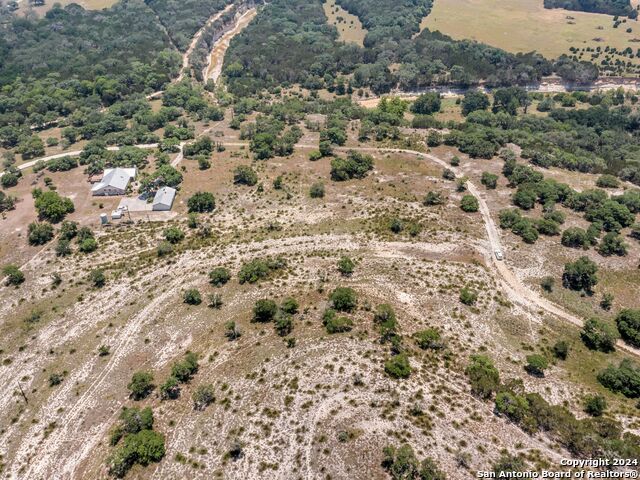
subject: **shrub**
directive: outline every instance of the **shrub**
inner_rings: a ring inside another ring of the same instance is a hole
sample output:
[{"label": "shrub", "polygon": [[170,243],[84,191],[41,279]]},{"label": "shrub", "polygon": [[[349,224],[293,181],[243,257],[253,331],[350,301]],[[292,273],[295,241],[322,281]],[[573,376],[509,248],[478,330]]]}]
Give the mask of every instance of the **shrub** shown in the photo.
[{"label": "shrub", "polygon": [[280,258],[273,259],[254,259],[242,266],[238,275],[240,284],[249,283],[254,283],[260,280],[267,278],[272,272],[283,269],[286,265],[284,260]]},{"label": "shrub", "polygon": [[477,212],[479,209],[479,202],[474,196],[470,195],[464,195],[461,200],[460,204],[460,208],[465,212],[470,213]]},{"label": "shrub", "polygon": [[584,402],[584,411],[589,415],[595,417],[600,417],[605,411],[607,407],[607,403],[605,398],[601,395],[594,395],[585,397]]},{"label": "shrub", "polygon": [[34,222],[29,224],[28,229],[28,243],[35,246],[38,245],[44,245],[52,239],[54,235],[53,227],[50,223],[44,222]]},{"label": "shrub", "polygon": [[618,188],[620,184],[618,178],[613,175],[607,174],[603,174],[598,178],[596,182],[596,186],[603,188]]},{"label": "shrub", "polygon": [[195,410],[202,410],[215,401],[215,392],[214,388],[212,384],[204,384],[198,386],[192,395]]},{"label": "shrub", "polygon": [[294,315],[298,313],[299,307],[299,303],[294,298],[290,297],[287,297],[282,303],[280,307],[280,310],[285,313],[290,315]]},{"label": "shrub", "polygon": [[338,311],[348,312],[352,311],[356,308],[357,304],[357,296],[354,290],[350,288],[346,287],[338,287],[330,295],[329,299],[334,309]]},{"label": "shrub", "polygon": [[323,183],[321,182],[317,182],[313,184],[312,184],[309,191],[309,194],[311,198],[323,198],[325,195],[325,188]]},{"label": "shrub", "polygon": [[167,228],[164,232],[165,239],[172,244],[176,244],[182,241],[185,237],[184,232],[179,228],[175,226],[172,226]]},{"label": "shrub", "polygon": [[174,249],[173,245],[169,242],[167,241],[163,241],[161,242],[160,242],[157,248],[157,255],[160,257],[168,255],[172,253]]},{"label": "shrub", "polygon": [[337,265],[338,270],[342,275],[347,276],[351,275],[354,272],[355,264],[351,258],[346,256],[340,258]]},{"label": "shrub", "polygon": [[442,176],[444,179],[452,181],[453,180],[455,180],[456,176],[454,172],[451,170],[447,168],[446,167],[443,171]]},{"label": "shrub", "polygon": [[476,291],[471,289],[467,287],[461,289],[459,298],[462,303],[466,305],[471,306],[475,304],[478,298],[478,295]]},{"label": "shrub", "polygon": [[198,289],[192,288],[185,291],[183,295],[183,299],[184,303],[191,305],[200,305],[202,302],[202,298],[200,293]]},{"label": "shrub", "polygon": [[405,444],[398,448],[391,446],[385,447],[383,450],[384,457],[382,465],[393,480],[446,480],[446,475],[442,472],[431,458],[426,458],[421,462],[418,461],[410,445]]},{"label": "shrub", "polygon": [[106,277],[103,269],[98,268],[91,271],[88,276],[88,279],[92,286],[96,288],[102,288],[106,283]]},{"label": "shrub", "polygon": [[275,321],[275,329],[279,336],[285,336],[291,333],[293,329],[293,320],[292,315],[281,310],[277,313]]},{"label": "shrub", "polygon": [[597,250],[601,255],[606,256],[616,255],[619,256],[625,256],[627,253],[627,245],[624,241],[622,237],[618,234],[614,232],[608,232],[603,238],[599,245],[598,244]]},{"label": "shrub", "polygon": [[9,265],[4,266],[2,270],[3,275],[6,277],[6,284],[9,285],[17,286],[24,282],[25,278],[23,273],[17,266],[12,264],[7,264]]},{"label": "shrub", "polygon": [[539,376],[544,376],[544,372],[548,367],[548,361],[544,356],[536,354],[526,356],[527,364],[524,369],[532,375]]},{"label": "shrub", "polygon": [[153,375],[148,372],[140,371],[134,373],[130,382],[127,387],[131,392],[130,396],[135,400],[140,400],[147,397],[151,392],[155,386],[153,384]]},{"label": "shrub", "polygon": [[339,157],[335,158],[331,161],[331,170],[330,174],[333,181],[345,181],[351,179],[360,179],[365,177],[369,171],[373,169],[374,162],[372,156],[353,151],[348,152],[347,160]]},{"label": "shrub", "polygon": [[583,290],[588,294],[592,293],[592,289],[598,282],[597,274],[598,268],[596,264],[587,257],[583,256],[578,259],[574,262],[570,262],[565,265],[562,279],[564,287],[570,289],[579,291]]},{"label": "shrub", "polygon": [[245,165],[239,165],[234,171],[234,184],[241,185],[252,186],[256,185],[258,181],[258,177],[256,172],[249,166]]},{"label": "shrub", "polygon": [[489,357],[482,355],[472,355],[471,360],[465,371],[470,381],[472,393],[482,398],[490,398],[493,392],[497,390],[500,385],[500,377],[498,371]]},{"label": "shrub", "polygon": [[71,240],[78,235],[78,223],[71,221],[63,221],[59,233],[59,238],[67,240]]},{"label": "shrub", "polygon": [[578,227],[571,227],[564,230],[561,239],[561,244],[566,247],[573,248],[588,248],[590,243],[589,238],[586,231]]},{"label": "shrub", "polygon": [[197,372],[199,367],[198,362],[197,355],[192,352],[188,352],[185,356],[184,359],[173,364],[171,370],[171,376],[175,378],[179,382],[184,383],[189,381],[193,375]]},{"label": "shrub", "polygon": [[164,436],[152,430],[143,430],[135,434],[130,434],[125,437],[123,445],[110,456],[108,460],[109,470],[110,474],[117,477],[124,477],[129,470],[133,465],[138,464],[145,466],[153,462],[158,462],[165,456]]},{"label": "shrub", "polygon": [[258,322],[263,323],[272,321],[275,317],[278,311],[277,305],[275,301],[268,299],[260,299],[254,305],[252,322]]},{"label": "shrub", "polygon": [[160,387],[160,395],[162,400],[170,399],[174,399],[178,397],[180,392],[179,382],[177,378],[171,375]]},{"label": "shrub", "polygon": [[215,267],[209,274],[209,280],[210,284],[216,287],[220,287],[226,284],[230,280],[231,276],[229,270],[223,267]]},{"label": "shrub", "polygon": [[98,244],[94,237],[90,237],[92,238],[87,238],[81,241],[78,246],[78,250],[83,253],[91,253],[98,249]]},{"label": "shrub", "polygon": [[568,356],[569,352],[569,344],[565,341],[557,341],[552,348],[553,353],[555,357],[561,360],[566,360]]},{"label": "shrub", "polygon": [[497,185],[498,176],[489,172],[483,172],[481,178],[481,183],[488,189],[496,189]]},{"label": "shrub", "polygon": [[384,366],[385,373],[391,377],[397,379],[405,379],[409,377],[412,371],[407,355],[403,353],[390,357],[385,363]]},{"label": "shrub", "polygon": [[547,292],[552,292],[555,284],[555,280],[552,276],[547,276],[542,279],[540,284],[543,290]]},{"label": "shrub", "polygon": [[438,350],[444,348],[444,344],[441,339],[441,336],[439,332],[436,328],[428,328],[418,332],[414,335],[417,344],[421,349],[425,350],[429,349],[434,350]]},{"label": "shrub", "polygon": [[640,397],[640,366],[628,359],[623,359],[618,367],[610,365],[598,375],[598,379],[601,384],[612,391],[617,393],[621,393],[627,397],[632,398],[636,398]]},{"label": "shrub", "polygon": [[237,325],[235,321],[229,321],[225,323],[225,337],[230,341],[236,340],[237,339],[241,337],[241,332]]},{"label": "shrub", "polygon": [[213,194],[209,192],[197,192],[192,196],[190,197],[187,203],[188,211],[198,213],[212,212],[215,208],[215,199]]},{"label": "shrub", "polygon": [[614,328],[605,322],[597,318],[591,318],[586,321],[581,333],[581,337],[586,346],[591,349],[605,352],[609,352],[615,350],[615,344],[618,338],[618,334]]},{"label": "shrub", "polygon": [[428,206],[433,206],[445,204],[445,200],[441,192],[428,191],[423,201],[423,205]]},{"label": "shrub", "polygon": [[616,317],[616,325],[623,339],[629,344],[635,347],[640,347],[640,309],[622,309]]},{"label": "shrub", "polygon": [[338,317],[336,311],[332,309],[327,309],[323,315],[323,324],[329,334],[342,333],[350,331],[353,328],[353,324],[352,320],[346,317]]}]

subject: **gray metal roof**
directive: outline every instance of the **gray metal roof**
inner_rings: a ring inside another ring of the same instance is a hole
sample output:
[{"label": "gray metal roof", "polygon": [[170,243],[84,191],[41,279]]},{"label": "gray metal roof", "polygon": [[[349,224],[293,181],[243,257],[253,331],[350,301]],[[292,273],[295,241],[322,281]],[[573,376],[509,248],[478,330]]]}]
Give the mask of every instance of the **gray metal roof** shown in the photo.
[{"label": "gray metal roof", "polygon": [[100,182],[93,186],[92,191],[96,191],[106,187],[116,188],[122,190],[126,189],[131,179],[135,177],[135,169],[115,168],[113,169],[106,169],[104,172],[104,176]]},{"label": "gray metal roof", "polygon": [[166,186],[159,189],[154,196],[153,205],[161,204],[171,206],[174,200],[176,193],[176,189]]}]

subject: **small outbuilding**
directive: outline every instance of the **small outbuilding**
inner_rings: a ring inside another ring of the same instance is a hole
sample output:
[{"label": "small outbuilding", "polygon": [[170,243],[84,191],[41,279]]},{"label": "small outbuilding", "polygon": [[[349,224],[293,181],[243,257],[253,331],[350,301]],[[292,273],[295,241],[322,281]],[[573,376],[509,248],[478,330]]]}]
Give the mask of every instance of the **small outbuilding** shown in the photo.
[{"label": "small outbuilding", "polygon": [[119,168],[105,169],[103,175],[102,180],[94,185],[91,190],[93,196],[105,196],[124,195],[131,180],[135,179],[137,175],[137,168]]},{"label": "small outbuilding", "polygon": [[167,211],[171,210],[174,199],[177,191],[173,188],[165,186],[159,189],[155,195],[152,205],[152,211]]}]

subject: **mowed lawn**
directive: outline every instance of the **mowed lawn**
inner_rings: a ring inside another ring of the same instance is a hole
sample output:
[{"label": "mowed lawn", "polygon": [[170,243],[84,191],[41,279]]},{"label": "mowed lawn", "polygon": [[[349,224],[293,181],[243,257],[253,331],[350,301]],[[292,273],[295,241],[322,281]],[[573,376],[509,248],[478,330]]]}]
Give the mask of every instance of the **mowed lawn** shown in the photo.
[{"label": "mowed lawn", "polygon": [[[635,51],[640,45],[640,23],[632,20],[620,24],[618,28],[613,28],[613,16],[556,9],[544,9],[542,0],[435,0],[432,12],[422,21],[421,28],[427,28],[433,31],[438,30],[456,39],[470,39],[498,47],[511,52],[529,52],[535,50],[548,57],[554,58],[564,53],[569,53],[569,47],[610,46],[621,50],[630,47]],[[629,27],[634,31],[630,33],[625,32]],[[638,0],[631,1],[636,6]]]}]

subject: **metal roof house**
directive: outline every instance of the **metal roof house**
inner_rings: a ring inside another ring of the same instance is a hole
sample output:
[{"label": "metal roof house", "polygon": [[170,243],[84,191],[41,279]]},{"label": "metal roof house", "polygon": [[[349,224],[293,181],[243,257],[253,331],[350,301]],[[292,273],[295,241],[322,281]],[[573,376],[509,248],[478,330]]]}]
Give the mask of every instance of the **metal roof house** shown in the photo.
[{"label": "metal roof house", "polygon": [[171,210],[174,199],[177,191],[173,188],[165,186],[159,189],[155,195],[152,205],[152,211],[167,211]]},{"label": "metal roof house", "polygon": [[102,180],[94,185],[91,190],[93,196],[103,196],[124,195],[128,186],[130,181],[136,178],[137,174],[137,168],[119,168],[105,169],[103,175]]}]

